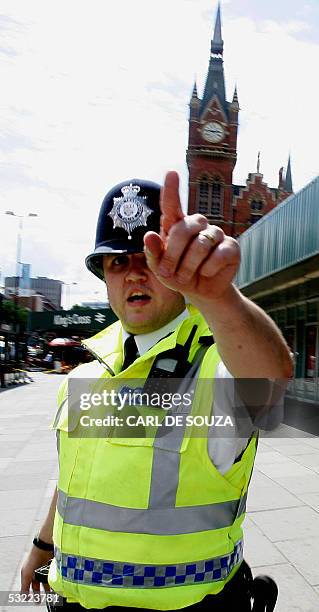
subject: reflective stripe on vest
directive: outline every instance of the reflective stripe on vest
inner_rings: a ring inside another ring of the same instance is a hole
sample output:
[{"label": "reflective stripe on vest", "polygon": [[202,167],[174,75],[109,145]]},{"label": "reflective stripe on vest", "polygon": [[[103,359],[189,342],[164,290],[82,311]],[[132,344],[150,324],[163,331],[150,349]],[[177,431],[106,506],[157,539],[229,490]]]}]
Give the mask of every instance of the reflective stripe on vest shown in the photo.
[{"label": "reflective stripe on vest", "polygon": [[[179,480],[180,458],[180,453],[186,429],[186,417],[191,413],[192,405],[189,404],[167,412],[167,415],[174,414],[183,415],[183,425],[179,427],[165,425],[158,429],[155,436],[153,446],[153,453],[152,471],[150,487],[149,508],[175,507],[176,503],[176,498]],[[194,394],[198,380],[201,362],[208,347],[202,347],[197,355],[190,371],[185,379],[181,381],[178,391],[181,397],[187,396],[183,394]]]},{"label": "reflective stripe on vest", "polygon": [[240,500],[236,500],[206,505],[164,508],[149,508],[145,509],[127,508],[111,505],[100,502],[67,496],[63,491],[59,490],[57,504],[58,512],[65,523],[78,526],[115,532],[140,533],[155,535],[178,535],[225,528],[232,524],[238,515],[245,511],[246,495]]},{"label": "reflective stripe on vest", "polygon": [[87,558],[63,553],[59,550],[55,549],[55,556],[58,570],[65,580],[78,583],[104,587],[144,588],[165,587],[170,587],[187,584],[209,583],[224,580],[228,577],[234,567],[243,560],[243,543],[241,539],[236,544],[232,553],[210,559],[185,564],[165,565],[149,565],[133,564]]}]

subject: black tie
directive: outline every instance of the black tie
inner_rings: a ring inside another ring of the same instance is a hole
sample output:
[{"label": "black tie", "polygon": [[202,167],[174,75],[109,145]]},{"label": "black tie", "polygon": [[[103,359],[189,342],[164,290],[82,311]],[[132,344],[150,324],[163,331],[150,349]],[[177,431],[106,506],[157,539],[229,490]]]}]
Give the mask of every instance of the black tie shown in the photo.
[{"label": "black tie", "polygon": [[137,357],[138,353],[138,349],[135,340],[134,335],[130,335],[126,340],[124,346],[124,361],[123,363],[122,370],[124,370],[128,367],[134,362]]}]

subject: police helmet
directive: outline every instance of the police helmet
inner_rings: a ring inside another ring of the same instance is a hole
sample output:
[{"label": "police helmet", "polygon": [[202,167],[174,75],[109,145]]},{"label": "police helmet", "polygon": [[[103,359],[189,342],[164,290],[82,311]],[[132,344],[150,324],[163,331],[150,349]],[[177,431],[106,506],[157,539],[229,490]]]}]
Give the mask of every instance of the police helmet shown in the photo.
[{"label": "police helmet", "polygon": [[160,208],[159,204],[160,192],[160,184],[138,179],[131,179],[115,186],[107,193],[102,203],[97,224],[95,247],[94,251],[86,257],[85,263],[88,269],[99,278],[104,279],[103,270],[103,255],[142,252],[144,247],[143,240],[144,234],[151,230],[159,233],[160,223]]}]

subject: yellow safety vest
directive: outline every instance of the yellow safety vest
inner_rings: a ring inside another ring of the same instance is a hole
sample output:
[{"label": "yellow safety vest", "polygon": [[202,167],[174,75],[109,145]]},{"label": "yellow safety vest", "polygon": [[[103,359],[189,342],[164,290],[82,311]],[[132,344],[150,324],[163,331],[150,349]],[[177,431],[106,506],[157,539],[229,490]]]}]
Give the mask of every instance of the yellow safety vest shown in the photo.
[{"label": "yellow safety vest", "polygon": [[[55,591],[87,608],[103,608],[111,605],[161,610],[179,609],[199,602],[208,594],[218,594],[237,571],[243,558],[242,523],[244,519],[247,490],[253,467],[257,444],[256,435],[252,437],[240,459],[223,475],[215,468],[208,454],[207,437],[193,437],[185,432],[139,438],[75,438],[68,436],[67,386],[63,385],[58,399],[59,409],[53,426],[60,432],[58,500],[53,533],[55,556],[50,569],[49,583]],[[155,357],[178,344],[184,345],[195,324],[197,330],[190,349],[189,360],[193,361],[199,346],[198,338],[210,334],[207,324],[198,312],[190,306],[190,316],[182,322],[174,332],[159,342],[122,373],[120,368],[123,361],[121,324],[117,322],[85,343],[102,363],[93,362],[75,369],[69,377],[112,377],[104,364],[115,373],[114,379],[143,379],[147,377]],[[198,381],[213,378],[220,358],[214,345],[208,348],[200,365]],[[207,394],[207,386],[197,385],[190,414],[199,414],[203,405],[212,405],[213,385],[210,381],[211,397]]]}]

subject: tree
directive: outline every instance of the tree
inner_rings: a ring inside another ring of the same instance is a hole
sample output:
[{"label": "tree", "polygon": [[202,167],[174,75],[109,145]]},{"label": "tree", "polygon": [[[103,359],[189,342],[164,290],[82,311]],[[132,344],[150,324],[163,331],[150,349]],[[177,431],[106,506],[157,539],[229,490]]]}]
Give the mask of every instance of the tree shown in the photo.
[{"label": "tree", "polygon": [[15,305],[14,301],[10,300],[3,299],[2,302],[1,317],[0,322],[3,323],[10,324],[14,325],[16,321],[17,321],[21,329],[25,330],[26,326],[28,317],[28,309],[20,306]]},{"label": "tree", "polygon": [[70,309],[69,312],[72,311],[81,311],[79,312],[87,311],[88,309],[88,308],[82,305],[77,304],[73,305]]}]

